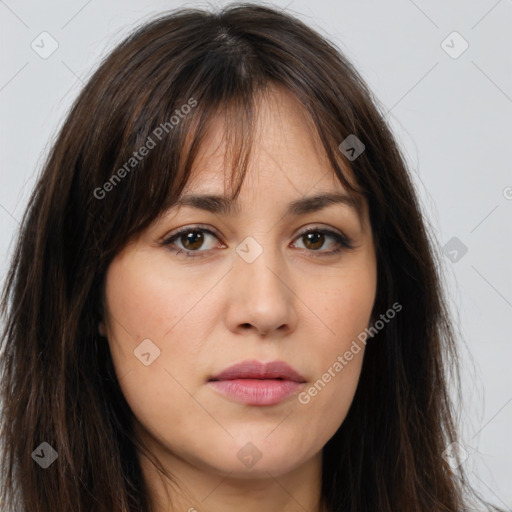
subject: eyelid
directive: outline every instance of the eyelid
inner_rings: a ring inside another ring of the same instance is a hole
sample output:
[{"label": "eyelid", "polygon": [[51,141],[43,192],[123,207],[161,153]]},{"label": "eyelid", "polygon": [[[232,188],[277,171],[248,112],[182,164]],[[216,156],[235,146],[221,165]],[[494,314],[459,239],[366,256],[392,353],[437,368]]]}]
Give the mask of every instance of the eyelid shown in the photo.
[{"label": "eyelid", "polygon": [[[172,245],[174,239],[178,239],[183,234],[194,231],[198,231],[209,234],[221,241],[221,237],[216,231],[209,226],[198,224],[194,224],[190,225],[187,225],[172,231],[171,233],[164,236],[159,243],[164,246],[168,246]],[[178,252],[184,252],[188,255],[192,253],[206,253],[211,250],[193,251],[178,248]],[[223,242],[220,243],[225,246]]]},{"label": "eyelid", "polygon": [[213,228],[209,225],[197,224],[191,224],[176,229],[165,235],[160,239],[160,243],[165,244],[171,239],[182,233],[197,230],[206,232],[211,234],[217,237],[217,238],[221,238],[219,233]]}]

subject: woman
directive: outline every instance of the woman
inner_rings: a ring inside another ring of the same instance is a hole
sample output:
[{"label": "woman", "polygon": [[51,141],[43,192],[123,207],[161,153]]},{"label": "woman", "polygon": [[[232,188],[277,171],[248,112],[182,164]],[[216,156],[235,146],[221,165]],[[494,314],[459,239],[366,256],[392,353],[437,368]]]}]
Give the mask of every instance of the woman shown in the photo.
[{"label": "woman", "polygon": [[404,161],[370,91],[352,65],[327,41],[295,18],[271,8],[237,4],[216,13],[185,9],[161,17],[134,32],[106,58],[79,96],[66,119],[29,202],[4,292],[3,381],[3,510],[50,511],[62,510],[127,511],[390,511],[461,511],[472,501],[456,439],[444,373],[457,354],[432,247]]}]

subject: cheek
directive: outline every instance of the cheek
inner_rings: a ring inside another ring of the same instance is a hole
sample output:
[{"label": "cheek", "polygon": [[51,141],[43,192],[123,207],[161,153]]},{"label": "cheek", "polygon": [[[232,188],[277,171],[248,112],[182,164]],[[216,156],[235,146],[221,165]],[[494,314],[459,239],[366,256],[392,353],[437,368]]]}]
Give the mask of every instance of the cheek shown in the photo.
[{"label": "cheek", "polygon": [[[164,257],[154,257],[149,262],[142,254],[136,254],[128,256],[119,255],[111,264],[106,275],[106,300],[108,307],[106,314],[107,318],[109,339],[118,340],[118,346],[113,349],[126,351],[126,356],[132,355],[137,346],[144,340],[149,339],[158,346],[169,345],[168,340],[172,337],[173,343],[183,356],[187,353],[199,349],[197,332],[205,329],[198,320],[198,311],[202,311],[201,318],[207,316],[205,309],[209,307],[207,301],[202,300],[204,296],[215,284],[214,276],[207,276],[203,273],[197,281],[189,274],[184,273],[182,269],[178,268],[171,271]],[[186,347],[184,353],[178,345]],[[178,332],[185,334],[178,336]]]},{"label": "cheek", "polygon": [[332,351],[337,352],[347,350],[353,340],[368,327],[376,295],[376,271],[373,258],[362,259],[357,265],[347,267],[334,278],[318,280],[314,293],[310,292],[308,300],[318,312],[319,319],[325,328],[323,336],[318,338],[320,345],[319,350],[325,354],[332,356]]},{"label": "cheek", "polygon": [[[172,387],[172,380],[165,370],[165,359],[169,357],[167,346],[164,351],[163,337],[186,313],[186,302],[176,298],[187,295],[181,293],[179,281],[173,284],[173,293],[169,293],[167,281],[161,278],[158,268],[145,266],[142,259],[121,254],[112,261],[107,272],[105,282],[107,336],[114,367],[123,393],[134,412],[145,403],[153,404],[162,399],[161,383]],[[182,351],[181,357],[187,358],[187,353]],[[153,413],[158,415],[160,409],[155,408]]]},{"label": "cheek", "polygon": [[345,418],[355,393],[359,380],[366,344],[366,330],[369,324],[376,293],[376,274],[373,261],[370,257],[367,262],[362,262],[361,266],[351,268],[349,272],[341,274],[334,279],[318,282],[317,293],[309,293],[309,303],[316,306],[321,321],[317,336],[312,336],[303,354],[315,354],[316,361],[314,381],[297,399],[310,421],[311,431],[322,432],[328,437],[334,433]]},{"label": "cheek", "polygon": [[[343,358],[344,352],[329,354],[328,361],[312,382],[297,397],[298,406],[300,413],[307,418],[307,427],[321,442],[321,446],[327,442],[341,425],[347,414],[356,391],[359,379],[364,352],[364,347],[356,354],[352,354],[350,362]],[[340,355],[342,363],[338,359]]]},{"label": "cheek", "polygon": [[[325,306],[322,320],[329,329],[324,328],[302,353],[315,355],[315,372],[309,384],[297,398],[299,409],[308,420],[308,429],[324,443],[334,434],[344,420],[354,397],[359,380],[366,345],[359,336],[367,327],[373,305],[372,288],[355,287],[351,289],[344,288],[342,293],[338,291],[328,297],[324,295]],[[312,439],[313,444],[318,442]]]},{"label": "cheek", "polygon": [[207,308],[213,307],[216,301],[200,300],[212,286],[208,278],[201,279],[201,285],[196,286],[188,279],[183,279],[183,273],[172,275],[156,261],[146,266],[142,257],[127,258],[120,255],[112,262],[108,270],[105,283],[107,309],[108,340],[114,366],[121,390],[134,415],[154,437],[163,441],[165,431],[165,439],[179,439],[191,429],[187,418],[204,418],[205,410],[191,396],[197,383],[197,375],[204,371],[198,364],[198,354],[205,336],[205,325],[200,319],[215,313]]}]

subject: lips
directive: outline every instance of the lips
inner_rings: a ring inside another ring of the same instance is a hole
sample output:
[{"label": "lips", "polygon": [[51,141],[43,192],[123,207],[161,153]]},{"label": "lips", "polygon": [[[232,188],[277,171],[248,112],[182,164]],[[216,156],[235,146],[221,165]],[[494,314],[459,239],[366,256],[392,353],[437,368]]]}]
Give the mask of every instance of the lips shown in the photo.
[{"label": "lips", "polygon": [[215,391],[232,400],[254,406],[268,406],[278,404],[295,392],[306,382],[303,376],[285,362],[279,361],[264,363],[253,360],[236,364],[227,368],[223,371],[209,379],[208,383]]},{"label": "lips", "polygon": [[281,361],[275,361],[267,363],[262,363],[255,360],[249,360],[233,365],[227,368],[219,374],[212,377],[210,381],[230,380],[241,379],[276,379],[285,380],[302,383],[306,382],[305,378],[296,371],[296,370],[286,363]]}]

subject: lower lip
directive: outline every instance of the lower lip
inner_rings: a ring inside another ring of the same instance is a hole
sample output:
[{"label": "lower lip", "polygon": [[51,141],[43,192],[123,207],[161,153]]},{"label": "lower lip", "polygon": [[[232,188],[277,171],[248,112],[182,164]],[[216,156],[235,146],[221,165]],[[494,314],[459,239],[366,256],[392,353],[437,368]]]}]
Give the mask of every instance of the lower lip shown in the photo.
[{"label": "lower lip", "polygon": [[222,394],[237,401],[250,405],[256,405],[260,406],[277,404],[296,392],[302,385],[302,383],[288,380],[264,379],[235,379],[233,380],[222,380],[209,382],[214,388]]}]

